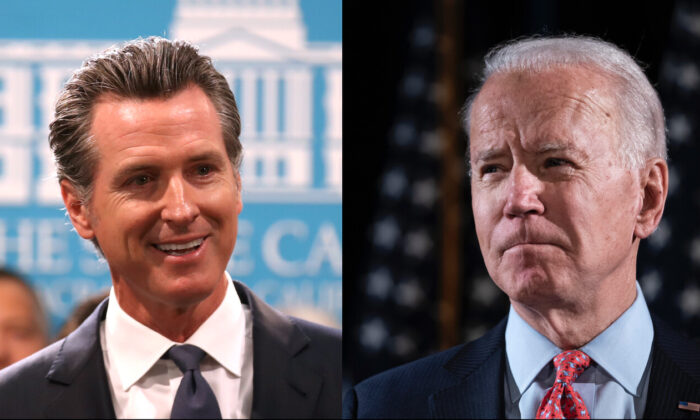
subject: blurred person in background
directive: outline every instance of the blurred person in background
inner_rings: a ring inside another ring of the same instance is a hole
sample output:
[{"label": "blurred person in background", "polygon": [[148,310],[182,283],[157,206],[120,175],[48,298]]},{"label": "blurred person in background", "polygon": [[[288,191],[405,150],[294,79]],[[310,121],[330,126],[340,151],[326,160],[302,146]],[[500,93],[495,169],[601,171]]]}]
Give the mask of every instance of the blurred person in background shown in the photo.
[{"label": "blurred person in background", "polygon": [[191,43],[151,37],[124,43],[86,60],[67,82],[57,102],[55,119],[50,126],[49,140],[56,159],[61,192],[69,218],[80,237],[92,241],[109,265],[112,282],[110,294],[74,332],[32,357],[0,373],[0,417],[161,418],[338,417],[341,409],[341,331],[284,315],[268,305],[243,284],[232,280],[225,270],[235,245],[242,202],[239,168],[242,161],[241,124],[235,99],[226,78]]},{"label": "blurred person in background", "polygon": [[684,416],[700,409],[700,350],[696,343],[670,329],[661,319],[651,315],[636,278],[636,267],[640,241],[653,233],[661,220],[668,191],[668,172],[664,116],[657,94],[634,59],[620,48],[598,39],[572,36],[519,39],[496,48],[486,56],[482,85],[465,105],[464,127],[469,137],[468,151],[474,221],[481,252],[491,279],[510,298],[510,314],[480,339],[398,367],[365,380],[346,392],[343,417],[501,418],[627,418]]},{"label": "blurred person in background", "polygon": [[66,337],[80,326],[99,305],[104,300],[109,297],[109,291],[105,291],[100,293],[90,296],[80,302],[73,310],[59,330],[58,334],[56,335],[55,342]]},{"label": "blurred person in background", "polygon": [[25,279],[17,273],[4,269],[0,269],[0,370],[34,353],[47,345],[48,341],[47,321],[40,301],[36,293]]}]

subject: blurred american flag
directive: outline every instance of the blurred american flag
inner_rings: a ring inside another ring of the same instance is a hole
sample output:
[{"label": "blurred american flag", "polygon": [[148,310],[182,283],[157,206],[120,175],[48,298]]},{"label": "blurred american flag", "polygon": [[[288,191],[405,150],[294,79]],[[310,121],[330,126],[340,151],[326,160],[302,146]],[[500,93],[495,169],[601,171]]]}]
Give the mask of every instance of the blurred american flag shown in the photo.
[{"label": "blurred american flag", "polygon": [[[352,308],[345,304],[344,327],[344,362],[346,386],[386,369],[422,357],[447,346],[476,339],[507,314],[508,298],[494,285],[486,272],[474,231],[466,169],[461,164],[458,179],[453,176],[455,160],[463,159],[465,136],[457,126],[457,112],[445,107],[445,98],[454,92],[461,102],[469,92],[459,86],[460,81],[475,84],[485,50],[502,41],[530,33],[586,32],[563,25],[565,10],[561,10],[561,32],[534,28],[535,23],[557,27],[555,10],[531,20],[533,26],[519,33],[511,28],[495,29],[498,41],[461,21],[460,1],[440,0],[433,2],[409,2],[417,9],[413,11],[398,88],[393,122],[386,140],[386,157],[376,182],[377,196],[368,227],[345,224],[345,229],[362,229],[365,258],[357,259],[359,276],[344,278],[344,292]],[[677,0],[671,19],[671,29],[661,62],[647,63],[660,68],[657,84],[653,72],[648,75],[658,89],[666,112],[669,135],[670,188],[664,216],[657,232],[641,243],[637,274],[650,310],[692,337],[700,335],[700,222],[700,169],[696,164],[700,155],[700,2]],[[460,30],[473,35],[460,50]],[[598,33],[589,33],[619,44],[618,38]],[[458,75],[448,75],[450,54]],[[451,185],[459,192],[457,202],[446,185]],[[449,17],[457,20],[458,30],[450,29]],[[466,14],[474,27],[481,17]],[[445,223],[445,219],[458,217],[459,225]],[[485,8],[483,1],[472,8]],[[483,38],[473,38],[474,33],[482,34]]]}]

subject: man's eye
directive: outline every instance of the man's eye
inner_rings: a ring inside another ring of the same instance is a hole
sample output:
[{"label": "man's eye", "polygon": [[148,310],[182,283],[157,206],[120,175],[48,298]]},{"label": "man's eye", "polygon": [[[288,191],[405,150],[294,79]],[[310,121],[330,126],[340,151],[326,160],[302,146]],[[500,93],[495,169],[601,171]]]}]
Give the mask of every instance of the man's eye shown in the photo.
[{"label": "man's eye", "polygon": [[209,174],[212,170],[211,166],[206,165],[202,165],[202,166],[197,167],[197,174],[200,176],[205,176]]},{"label": "man's eye", "polygon": [[482,170],[482,174],[484,174],[484,175],[498,172],[499,168],[498,166],[494,165],[487,165],[489,166],[485,166]]},{"label": "man's eye", "polygon": [[151,176],[145,175],[139,175],[131,179],[130,183],[140,186],[142,186],[146,184],[152,180]]},{"label": "man's eye", "polygon": [[570,161],[566,160],[567,159],[555,158],[548,158],[545,162],[545,166],[546,168],[562,166],[570,164]]}]

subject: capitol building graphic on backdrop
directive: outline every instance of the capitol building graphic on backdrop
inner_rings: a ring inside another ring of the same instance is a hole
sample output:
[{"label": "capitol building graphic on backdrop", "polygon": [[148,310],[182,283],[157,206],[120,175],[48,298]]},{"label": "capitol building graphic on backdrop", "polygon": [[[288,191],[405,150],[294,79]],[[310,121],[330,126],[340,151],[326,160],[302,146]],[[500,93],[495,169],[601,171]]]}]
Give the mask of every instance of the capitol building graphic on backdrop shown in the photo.
[{"label": "capitol building graphic on backdrop", "polygon": [[[244,155],[241,171],[244,209],[239,218],[237,243],[227,270],[233,277],[244,282],[269,303],[280,308],[296,306],[314,307],[333,315],[338,323],[342,315],[342,175],[342,47],[340,42],[309,42],[300,0],[176,0],[166,36],[191,42],[214,61],[214,65],[227,79],[235,95],[241,118]],[[92,39],[0,39],[0,264],[26,274],[43,299],[54,330],[78,302],[110,286],[111,280],[107,264],[96,256],[92,243],[80,239],[61,210],[63,206],[48,139],[48,126],[53,118],[55,101],[64,83],[85,59],[125,40]]]},{"label": "capitol building graphic on backdrop", "polygon": [[[213,59],[216,68],[227,78],[235,95],[241,116],[244,157],[241,172],[244,185],[243,198],[249,202],[341,202],[342,177],[342,49],[340,43],[308,42],[299,4],[297,0],[178,0],[168,37],[192,42]],[[0,206],[61,204],[52,155],[46,140],[57,94],[65,82],[84,59],[119,42],[81,40],[5,40],[0,43]]]}]

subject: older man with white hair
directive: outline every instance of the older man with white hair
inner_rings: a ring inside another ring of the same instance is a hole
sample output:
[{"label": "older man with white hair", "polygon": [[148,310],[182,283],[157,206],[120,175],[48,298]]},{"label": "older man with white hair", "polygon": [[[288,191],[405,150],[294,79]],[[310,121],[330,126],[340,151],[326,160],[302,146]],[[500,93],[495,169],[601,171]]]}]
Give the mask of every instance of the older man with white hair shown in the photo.
[{"label": "older man with white hair", "polygon": [[696,344],[669,330],[661,321],[651,316],[636,278],[636,263],[640,241],[652,234],[661,220],[668,189],[668,172],[663,111],[658,96],[641,69],[629,54],[608,42],[586,37],[535,38],[513,41],[490,52],[485,58],[484,83],[465,105],[464,122],[468,134],[472,205],[479,245],[491,278],[511,299],[509,316],[478,340],[385,372],[358,384],[344,396],[344,417],[628,418],[694,416],[700,402],[700,350]]}]

